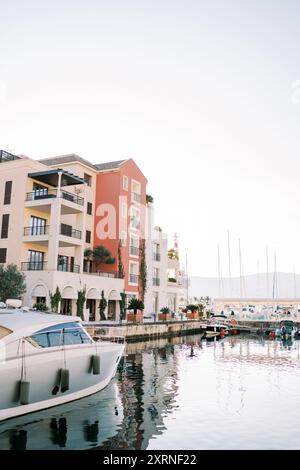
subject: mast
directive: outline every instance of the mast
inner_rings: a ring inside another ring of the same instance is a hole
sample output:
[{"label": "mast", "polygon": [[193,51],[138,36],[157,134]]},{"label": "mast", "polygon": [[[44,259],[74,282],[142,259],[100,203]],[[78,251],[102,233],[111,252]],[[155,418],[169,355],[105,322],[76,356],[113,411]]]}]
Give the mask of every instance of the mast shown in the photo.
[{"label": "mast", "polygon": [[232,295],[232,291],[231,274],[231,259],[230,242],[230,234],[228,229],[227,233],[228,251],[228,265],[229,283],[229,297],[233,296]]},{"label": "mast", "polygon": [[188,257],[186,252],[186,289],[187,301],[187,305],[189,302],[189,283],[188,266]]},{"label": "mast", "polygon": [[297,288],[296,277],[295,264],[293,269],[294,275],[294,297],[296,300],[297,296]]},{"label": "mast", "polygon": [[269,298],[269,270],[268,253],[268,246],[266,246],[266,287],[267,289],[266,293],[267,293],[266,297]]},{"label": "mast", "polygon": [[221,298],[221,274],[220,257],[220,251],[219,244],[217,248],[218,250],[218,280],[219,294],[219,298]]},{"label": "mast", "polygon": [[242,262],[241,251],[241,247],[240,238],[239,240],[239,261],[240,277],[240,298],[244,297],[243,296],[243,292],[242,279]]},{"label": "mast", "polygon": [[274,253],[274,266],[273,283],[273,294],[272,292],[273,299],[275,299],[277,286],[277,265],[276,267],[277,262],[276,257],[276,250]]}]

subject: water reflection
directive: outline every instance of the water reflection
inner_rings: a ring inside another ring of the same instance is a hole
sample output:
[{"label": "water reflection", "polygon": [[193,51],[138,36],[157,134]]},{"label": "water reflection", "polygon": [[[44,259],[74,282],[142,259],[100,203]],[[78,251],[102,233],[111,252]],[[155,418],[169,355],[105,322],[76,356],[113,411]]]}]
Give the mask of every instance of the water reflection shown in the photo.
[{"label": "water reflection", "polygon": [[[128,344],[125,356],[121,362],[116,377],[108,387],[100,393],[72,403],[5,422],[0,425],[0,449],[24,450],[29,449],[82,449],[95,447],[99,449],[196,448],[270,448],[277,445],[296,446],[290,435],[296,436],[300,413],[297,417],[298,390],[300,381],[299,342],[288,338],[279,341],[259,336],[230,336],[220,340],[215,339],[207,341],[199,336],[183,337]],[[287,395],[291,406],[286,406]],[[273,412],[275,404],[277,412]]]}]

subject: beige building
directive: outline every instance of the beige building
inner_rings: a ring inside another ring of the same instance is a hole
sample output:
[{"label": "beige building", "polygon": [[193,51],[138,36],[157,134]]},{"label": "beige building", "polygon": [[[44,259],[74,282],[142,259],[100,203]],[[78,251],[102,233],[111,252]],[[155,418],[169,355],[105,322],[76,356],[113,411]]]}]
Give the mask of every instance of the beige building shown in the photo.
[{"label": "beige building", "polygon": [[[84,262],[84,249],[93,247],[95,186],[92,181],[96,174],[91,164],[77,157],[77,161],[66,165],[60,162],[59,166],[51,165],[45,159],[45,164],[23,156],[19,157],[0,151],[0,263],[14,263],[23,271],[26,277],[27,290],[22,303],[31,307],[37,302],[44,302],[50,306],[50,295],[58,287],[61,293],[60,312],[67,314],[76,314],[76,302],[79,290],[85,290],[87,298],[85,315],[88,320],[99,320],[99,302],[102,289],[108,302],[107,318],[118,321],[120,293],[124,290],[124,280],[109,273],[89,274]],[[113,319],[109,314],[113,311]]]}]

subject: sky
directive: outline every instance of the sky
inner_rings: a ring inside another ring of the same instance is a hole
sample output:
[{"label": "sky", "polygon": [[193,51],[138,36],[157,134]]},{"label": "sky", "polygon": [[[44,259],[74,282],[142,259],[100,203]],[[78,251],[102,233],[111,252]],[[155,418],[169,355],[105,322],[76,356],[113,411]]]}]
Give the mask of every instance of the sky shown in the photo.
[{"label": "sky", "polygon": [[222,275],[228,272],[227,231],[231,232],[231,275],[239,275],[238,239],[241,243],[243,274],[266,271],[266,246],[269,247],[269,269],[273,269],[273,257],[276,249],[278,271],[300,272],[299,164],[300,118],[300,2],[296,0],[154,0],[150,1],[118,0],[4,1],[0,0],[0,148],[34,158],[75,153],[95,163],[128,158],[134,159],[148,179],[148,193],[154,197],[157,224],[172,237],[177,231],[183,265],[187,254],[189,275],[218,276],[217,247],[219,243]]}]

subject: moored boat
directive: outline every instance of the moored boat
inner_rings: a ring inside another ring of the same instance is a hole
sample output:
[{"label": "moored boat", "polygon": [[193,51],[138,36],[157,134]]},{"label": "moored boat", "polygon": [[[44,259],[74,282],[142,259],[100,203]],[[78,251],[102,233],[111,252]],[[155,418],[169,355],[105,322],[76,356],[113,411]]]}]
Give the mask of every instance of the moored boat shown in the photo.
[{"label": "moored boat", "polygon": [[0,316],[0,421],[17,416],[66,403],[96,393],[106,387],[116,372],[119,363],[124,351],[125,343],[95,342],[83,327],[80,318],[46,313],[28,312],[13,309],[10,313],[7,309]]}]

